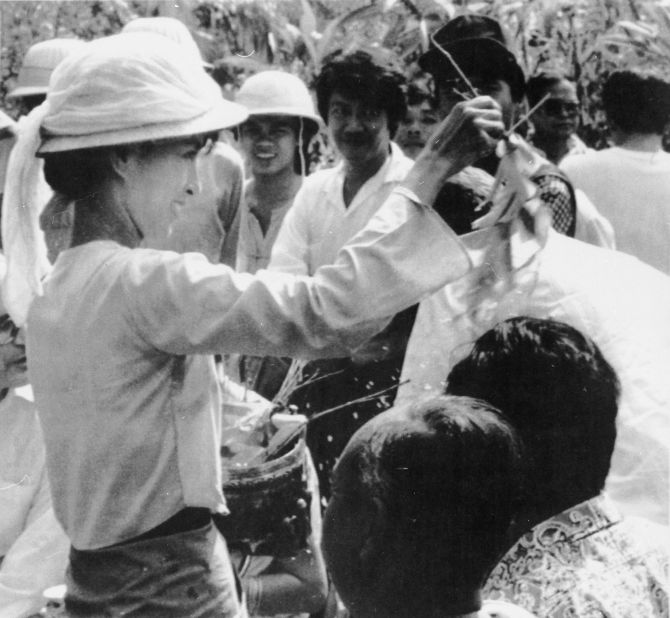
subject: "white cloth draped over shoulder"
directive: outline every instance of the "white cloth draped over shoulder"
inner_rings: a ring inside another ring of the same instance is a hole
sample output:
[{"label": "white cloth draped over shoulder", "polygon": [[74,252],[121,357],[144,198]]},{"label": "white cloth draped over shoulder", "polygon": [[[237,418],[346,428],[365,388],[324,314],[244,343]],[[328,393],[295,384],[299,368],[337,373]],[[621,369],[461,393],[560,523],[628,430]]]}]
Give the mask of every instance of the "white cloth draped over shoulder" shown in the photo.
[{"label": "white cloth draped over shoulder", "polygon": [[3,199],[2,226],[2,247],[7,260],[7,273],[2,285],[2,296],[5,307],[17,325],[24,325],[32,298],[42,293],[42,279],[50,270],[44,235],[39,225],[39,214],[50,198],[52,193],[43,177],[43,161],[34,156],[40,142],[39,127],[50,108],[45,102],[19,121],[17,128],[17,141],[9,156]]},{"label": "white cloth draped over shoulder", "polygon": [[[593,339],[619,376],[622,392],[617,423],[617,438],[606,489],[624,514],[643,516],[664,525],[668,522],[670,467],[670,379],[670,277],[623,253],[601,249],[566,237],[551,231],[546,245],[529,264],[515,274],[513,285],[471,311],[471,290],[485,268],[495,273],[505,265],[496,261],[475,270],[465,278],[447,286],[421,303],[406,353],[397,404],[431,393],[442,392],[451,367],[468,353],[477,338],[500,321],[517,316],[555,319],[567,323]],[[460,238],[467,247],[471,240],[466,236]]]}]

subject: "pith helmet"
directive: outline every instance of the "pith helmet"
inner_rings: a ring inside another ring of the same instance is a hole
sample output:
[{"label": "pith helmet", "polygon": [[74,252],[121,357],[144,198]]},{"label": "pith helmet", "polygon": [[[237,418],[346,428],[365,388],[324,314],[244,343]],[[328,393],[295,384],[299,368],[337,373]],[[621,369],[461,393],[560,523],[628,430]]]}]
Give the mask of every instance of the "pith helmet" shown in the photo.
[{"label": "pith helmet", "polygon": [[259,115],[283,115],[303,118],[309,122],[315,132],[320,125],[320,117],[316,114],[313,101],[307,88],[303,81],[294,75],[281,71],[271,70],[257,73],[249,78],[243,83],[236,96],[236,102],[246,107],[250,116]]},{"label": "pith helmet", "polygon": [[61,61],[73,51],[82,47],[86,42],[76,39],[61,39],[57,38],[37,43],[30,47],[26,53],[18,76],[17,86],[6,97],[12,98],[44,94],[48,91],[49,81],[51,74]]}]

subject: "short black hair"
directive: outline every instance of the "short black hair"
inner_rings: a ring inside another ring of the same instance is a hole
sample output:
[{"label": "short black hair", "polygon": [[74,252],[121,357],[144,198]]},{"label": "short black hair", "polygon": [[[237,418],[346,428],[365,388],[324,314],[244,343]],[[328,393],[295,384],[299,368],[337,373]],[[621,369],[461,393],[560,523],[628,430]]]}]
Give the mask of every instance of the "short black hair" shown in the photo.
[{"label": "short black hair", "polygon": [[627,133],[658,134],[663,134],[665,126],[670,119],[670,82],[658,73],[649,69],[627,69],[615,71],[609,75],[603,86],[602,95],[603,105],[609,122],[617,128]]},{"label": "short black hair", "polygon": [[552,70],[537,72],[527,80],[526,87],[526,94],[530,108],[537,104],[545,95],[549,89],[565,81],[571,82],[566,75],[558,71]]},{"label": "short black hair", "polygon": [[490,404],[467,397],[438,396],[415,404],[406,410],[408,422],[380,424],[359,451],[352,469],[358,470],[358,488],[384,505],[387,516],[385,529],[374,532],[389,540],[390,557],[399,539],[401,548],[411,548],[411,554],[388,565],[389,603],[415,609],[421,615],[427,606],[450,608],[454,614],[474,611],[473,598],[507,547],[509,527],[521,499],[524,460],[521,442],[511,424]]},{"label": "short black hair", "polygon": [[529,487],[530,498],[543,508],[567,508],[564,503],[575,504],[597,495],[603,488],[609,469],[616,436],[616,420],[620,388],[617,376],[595,343],[571,326],[554,320],[519,317],[501,322],[478,339],[469,355],[454,366],[447,379],[446,393],[483,398],[501,410],[521,435],[531,460]]},{"label": "short black hair", "polygon": [[358,50],[347,54],[338,50],[325,57],[323,67],[316,80],[315,85],[318,110],[324,122],[328,123],[328,112],[331,95],[336,91],[347,97],[364,102],[367,106],[384,111],[387,115],[389,131],[393,138],[400,122],[406,117],[406,78],[393,57],[370,51]]}]

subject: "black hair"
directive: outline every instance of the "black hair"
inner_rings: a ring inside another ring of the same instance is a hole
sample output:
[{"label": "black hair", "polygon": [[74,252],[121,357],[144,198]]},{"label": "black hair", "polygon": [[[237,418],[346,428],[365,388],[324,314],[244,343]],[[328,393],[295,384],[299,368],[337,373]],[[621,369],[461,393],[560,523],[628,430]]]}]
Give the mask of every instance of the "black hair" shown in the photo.
[{"label": "black hair", "polygon": [[650,70],[627,69],[615,71],[609,75],[603,87],[602,94],[603,105],[609,122],[617,128],[627,133],[658,134],[663,134],[664,128],[670,119],[670,81]]},{"label": "black hair", "polygon": [[467,167],[444,183],[437,195],[433,204],[433,208],[452,229],[458,235],[463,235],[472,231],[472,223],[477,219],[485,215],[490,207],[487,201],[490,195],[494,179],[484,171],[474,167]]},{"label": "black hair", "polygon": [[324,65],[315,82],[317,105],[320,114],[327,125],[329,104],[332,94],[336,91],[349,98],[361,101],[371,108],[386,111],[390,136],[394,136],[399,124],[406,117],[406,79],[395,60],[378,53],[360,50],[346,54],[339,50],[328,55],[324,60]]},{"label": "black hair", "polygon": [[507,548],[509,527],[520,501],[523,484],[523,455],[521,443],[513,428],[496,409],[486,402],[464,397],[442,396],[420,402],[408,409],[408,422],[380,424],[358,452],[357,468],[361,490],[384,505],[387,517],[385,529],[375,531],[383,539],[387,538],[391,557],[396,546],[401,552],[410,548],[402,560],[390,560],[387,571],[389,604],[406,606],[411,615],[427,615],[426,607],[444,608],[445,613],[466,613],[478,609],[476,597],[488,574]]},{"label": "black hair", "polygon": [[114,173],[111,160],[112,148],[90,148],[76,150],[44,154],[44,173],[46,181],[53,190],[73,201],[79,200],[87,196],[95,194],[105,182]]},{"label": "black hair", "polygon": [[427,100],[433,108],[437,108],[437,101],[433,93],[430,89],[428,85],[412,81],[407,86],[407,94],[406,98],[408,106],[418,105]]},{"label": "black hair", "polygon": [[562,73],[558,71],[542,71],[534,75],[527,80],[526,87],[526,94],[528,103],[531,108],[537,104],[545,95],[549,89],[565,81],[570,82],[570,80]]},{"label": "black hair", "polygon": [[598,494],[603,488],[609,469],[616,436],[616,419],[620,389],[617,376],[594,342],[569,325],[554,320],[519,317],[501,322],[478,339],[469,355],[454,366],[447,379],[446,393],[483,398],[499,408],[513,424],[523,439],[530,461],[529,495],[537,508],[555,513]]}]

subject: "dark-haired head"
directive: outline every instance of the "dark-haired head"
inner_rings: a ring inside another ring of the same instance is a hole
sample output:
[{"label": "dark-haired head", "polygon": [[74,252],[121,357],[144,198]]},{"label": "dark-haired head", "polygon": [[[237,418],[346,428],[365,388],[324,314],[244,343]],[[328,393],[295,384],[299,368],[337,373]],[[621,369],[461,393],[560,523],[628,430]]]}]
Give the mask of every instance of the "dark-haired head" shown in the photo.
[{"label": "dark-haired head", "polygon": [[393,137],[401,120],[406,116],[406,101],[405,97],[406,79],[395,59],[379,50],[358,50],[347,54],[338,50],[328,55],[324,60],[323,67],[316,80],[315,87],[319,113],[327,125],[330,99],[334,91],[351,100],[360,101],[366,107],[386,112],[390,135]]},{"label": "dark-haired head", "polygon": [[564,82],[569,82],[566,76],[561,72],[553,70],[547,70],[536,73],[527,80],[526,87],[526,94],[529,106],[532,108],[548,93],[550,89]]},{"label": "dark-haired head", "polygon": [[609,468],[616,435],[615,425],[620,388],[617,376],[594,342],[575,329],[561,322],[524,317],[518,317],[500,323],[478,339],[469,355],[454,366],[447,380],[447,394],[483,398],[501,410],[520,433],[531,461],[529,487],[531,510],[536,509],[546,517],[597,495],[603,488]]},{"label": "dark-haired head", "polygon": [[607,79],[603,87],[602,96],[603,104],[608,120],[613,128],[628,134],[654,134],[661,135],[670,118],[670,81],[651,70],[626,69],[613,72]]},{"label": "dark-haired head", "polygon": [[[520,442],[510,424],[490,404],[468,398],[443,396],[422,402],[410,408],[387,411],[366,424],[350,441],[335,471],[334,492],[324,522],[324,548],[335,583],[346,604],[357,616],[378,615],[398,617],[460,615],[479,609],[479,588],[507,546],[510,522],[517,507],[522,485],[522,455]],[[370,608],[380,613],[371,615]]]}]

